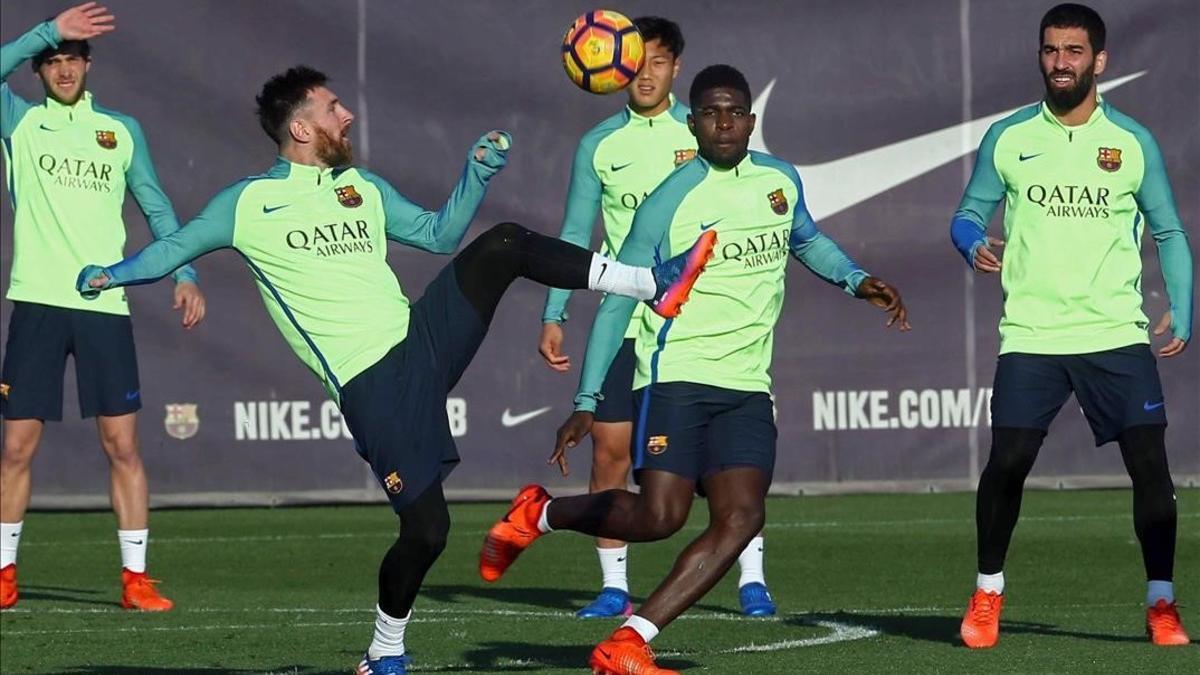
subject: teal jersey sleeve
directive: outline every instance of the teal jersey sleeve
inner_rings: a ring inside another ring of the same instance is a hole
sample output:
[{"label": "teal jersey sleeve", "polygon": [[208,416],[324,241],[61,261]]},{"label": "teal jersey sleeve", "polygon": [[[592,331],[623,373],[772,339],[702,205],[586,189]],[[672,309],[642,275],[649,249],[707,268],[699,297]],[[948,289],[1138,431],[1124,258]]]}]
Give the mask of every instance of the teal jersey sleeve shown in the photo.
[{"label": "teal jersey sleeve", "polygon": [[[139,123],[129,116],[105,110],[104,112],[116,118],[125,125],[133,140],[133,151],[128,169],[126,171],[126,184],[139,206],[155,238],[162,239],[181,229],[172,204],[162,188],[151,158],[144,133]],[[187,282],[198,283],[198,275],[190,265],[183,265],[171,274],[177,283]]]},{"label": "teal jersey sleeve", "polygon": [[103,289],[151,283],[164,277],[189,262],[207,253],[233,245],[237,204],[241,194],[251,181],[243,180],[219,192],[193,220],[169,235],[152,242],[136,254],[108,267],[88,266],[81,272],[77,281],[77,290],[85,294],[89,291],[88,282],[102,273],[110,279]]},{"label": "teal jersey sleeve", "polygon": [[[691,162],[673,172],[643,203],[636,212],[630,231],[618,255],[618,261],[630,265],[649,267],[671,257],[670,229],[676,213],[687,194],[699,184],[707,174],[707,165],[701,162]],[[598,392],[617,352],[637,304],[636,299],[610,294],[602,300],[590,333],[579,387],[575,400],[576,410],[595,412]]]},{"label": "teal jersey sleeve", "polygon": [[827,282],[840,287],[851,295],[856,295],[859,285],[868,275],[830,238],[818,229],[807,207],[802,182],[794,166],[766,155],[755,160],[774,166],[788,177],[795,185],[797,192],[797,202],[793,208],[793,218],[789,241],[790,253],[814,274]]},{"label": "teal jersey sleeve", "polygon": [[53,21],[47,21],[36,26],[14,41],[0,46],[0,137],[10,138],[23,116],[34,106],[12,91],[6,81],[8,76],[22,64],[35,56],[47,47],[56,47],[61,39]]},{"label": "teal jersey sleeve", "polygon": [[[434,253],[449,254],[455,251],[463,239],[485,196],[488,182],[506,163],[506,152],[497,150],[493,144],[486,142],[486,136],[479,140],[469,153],[463,173],[444,205],[437,211],[430,211],[408,200],[385,180],[367,171],[359,169],[360,174],[380,190],[384,205],[386,237],[391,240]],[[475,148],[485,148],[484,161],[475,160],[474,154]]]},{"label": "teal jersey sleeve", "polygon": [[973,171],[958,207],[951,221],[951,239],[956,248],[965,259],[968,265],[973,265],[975,250],[985,243],[987,225],[1005,196],[1005,187],[995,165],[994,152],[997,141],[1007,126],[1005,119],[992,125],[986,133],[979,147]]},{"label": "teal jersey sleeve", "polygon": [[[560,239],[584,248],[589,247],[597,215],[601,207],[602,185],[594,165],[595,152],[602,136],[589,134],[582,139],[575,154],[566,202]],[[543,314],[543,322],[564,323],[568,317],[566,309],[571,295],[570,290],[549,288]]]},{"label": "teal jersey sleeve", "polygon": [[1145,167],[1142,182],[1135,195],[1139,210],[1144,214],[1151,234],[1156,244],[1172,315],[1172,335],[1184,341],[1190,340],[1193,312],[1193,287],[1194,265],[1187,234],[1178,212],[1160,149],[1153,135],[1144,127],[1122,113],[1109,109],[1109,117],[1117,125],[1133,133],[1142,149]]}]

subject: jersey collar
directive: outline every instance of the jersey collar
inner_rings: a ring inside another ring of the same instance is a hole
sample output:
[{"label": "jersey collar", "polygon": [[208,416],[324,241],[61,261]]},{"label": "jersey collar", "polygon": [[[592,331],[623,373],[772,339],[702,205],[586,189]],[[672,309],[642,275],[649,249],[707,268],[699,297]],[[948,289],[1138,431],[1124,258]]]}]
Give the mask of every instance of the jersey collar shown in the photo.
[{"label": "jersey collar", "polygon": [[45,106],[47,110],[73,117],[77,113],[93,111],[93,101],[92,96],[89,91],[85,90],[79,100],[71,105],[66,105],[49,96],[45,97]]},{"label": "jersey collar", "polygon": [[1108,103],[1097,93],[1097,106],[1087,121],[1080,125],[1072,126],[1064,125],[1053,113],[1045,101],[1041,102],[1041,110],[1043,118],[1055,126],[1067,133],[1077,132],[1091,127],[1106,117]]},{"label": "jersey collar", "polygon": [[680,120],[686,118],[686,110],[679,114],[683,106],[677,100],[673,93],[669,93],[668,98],[670,105],[661,113],[652,117],[644,116],[636,112],[627,104],[626,111],[631,123],[649,126],[653,125],[654,121]]},{"label": "jersey collar", "polygon": [[700,161],[709,172],[709,175],[715,175],[733,178],[739,178],[746,174],[752,163],[750,151],[748,151],[745,157],[736,165],[729,169],[719,168],[712,164],[700,154],[697,155],[694,161]]},{"label": "jersey collar", "polygon": [[291,180],[297,180],[317,185],[321,185],[330,182],[343,172],[346,168],[328,168],[292,162],[281,156],[277,156],[276,162],[267,174]]}]

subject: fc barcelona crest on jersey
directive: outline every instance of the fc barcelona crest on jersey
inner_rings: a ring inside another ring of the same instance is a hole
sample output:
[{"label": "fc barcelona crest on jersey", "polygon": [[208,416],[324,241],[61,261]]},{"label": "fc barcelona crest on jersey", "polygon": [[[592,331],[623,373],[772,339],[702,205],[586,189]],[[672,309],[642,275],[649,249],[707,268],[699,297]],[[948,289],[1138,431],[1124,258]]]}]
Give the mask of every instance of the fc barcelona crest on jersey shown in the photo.
[{"label": "fc barcelona crest on jersey", "polygon": [[340,204],[348,208],[352,208],[360,206],[364,201],[353,185],[334,188]]},{"label": "fc barcelona crest on jersey", "polygon": [[679,149],[674,152],[674,165],[677,167],[695,158],[696,154],[696,150],[692,149]]},{"label": "fc barcelona crest on jersey", "polygon": [[99,146],[106,149],[115,149],[117,146],[117,139],[114,131],[96,130],[96,140]]},{"label": "fc barcelona crest on jersey", "polygon": [[404,487],[402,479],[399,476],[397,472],[393,471],[388,474],[384,479],[384,484],[386,489],[389,493],[396,494],[400,493]]},{"label": "fc barcelona crest on jersey", "polygon": [[1121,157],[1122,151],[1116,148],[1107,148],[1101,147],[1098,151],[1097,163],[1100,168],[1109,172],[1115,172],[1121,167],[1122,163]]},{"label": "fc barcelona crest on jersey", "polygon": [[789,204],[782,188],[772,191],[768,196],[769,202],[774,213],[780,215],[784,215],[788,212]]},{"label": "fc barcelona crest on jersey", "polygon": [[179,440],[185,440],[197,434],[200,422],[197,412],[198,404],[166,404],[165,409],[164,428],[168,435]]}]

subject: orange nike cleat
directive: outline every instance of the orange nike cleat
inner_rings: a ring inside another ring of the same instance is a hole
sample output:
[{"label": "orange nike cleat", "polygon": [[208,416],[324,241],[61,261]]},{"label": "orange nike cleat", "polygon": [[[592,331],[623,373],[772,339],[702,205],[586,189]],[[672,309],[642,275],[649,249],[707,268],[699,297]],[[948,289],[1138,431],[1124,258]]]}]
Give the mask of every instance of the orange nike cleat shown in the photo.
[{"label": "orange nike cleat", "polygon": [[594,675],[680,675],[677,671],[659,668],[654,661],[654,654],[650,647],[634,629],[622,626],[608,638],[595,647],[589,659],[589,664]]},{"label": "orange nike cleat", "polygon": [[542,533],[538,530],[538,523],[542,510],[551,498],[545,489],[538,485],[528,485],[521,489],[513,501],[510,509],[487,533],[479,558],[479,573],[485,581],[493,582],[499,579],[525,548],[532,544]]},{"label": "orange nike cleat", "polygon": [[713,257],[717,238],[717,231],[709,229],[704,231],[688,250],[653,267],[652,272],[656,286],[655,298],[645,301],[656,314],[668,319],[677,317],[708,262]]},{"label": "orange nike cleat", "polygon": [[964,644],[970,648],[976,649],[989,648],[995,646],[999,637],[999,622],[1004,599],[1002,594],[977,589],[971,599],[960,628],[960,634]]},{"label": "orange nike cleat", "polygon": [[6,609],[15,605],[19,597],[16,576],[16,568],[15,563],[6,566],[0,570],[0,609]]},{"label": "orange nike cleat", "polygon": [[124,589],[121,604],[126,609],[157,612],[170,610],[173,606],[173,602],[159,594],[153,585],[161,582],[148,577],[145,573],[136,573],[126,569],[122,569],[122,581]]},{"label": "orange nike cleat", "polygon": [[1189,644],[1190,640],[1184,629],[1175,602],[1168,603],[1165,599],[1159,599],[1154,606],[1147,608],[1146,627],[1147,633],[1150,637],[1153,644],[1160,646],[1176,646]]}]

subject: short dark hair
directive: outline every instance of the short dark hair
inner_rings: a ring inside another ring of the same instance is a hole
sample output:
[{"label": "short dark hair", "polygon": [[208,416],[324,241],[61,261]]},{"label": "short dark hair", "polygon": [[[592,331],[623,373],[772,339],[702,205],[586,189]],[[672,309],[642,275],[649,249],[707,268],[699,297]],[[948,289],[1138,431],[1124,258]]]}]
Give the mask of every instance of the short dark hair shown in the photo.
[{"label": "short dark hair", "polygon": [[693,80],[689,92],[689,104],[694,109],[698,107],[699,100],[705,92],[715,88],[729,88],[739,91],[745,95],[748,105],[751,101],[751,92],[747,81],[741,72],[731,66],[723,64],[709,65],[699,72]]},{"label": "short dark hair", "polygon": [[684,51],[685,43],[684,37],[678,24],[666,18],[655,16],[643,16],[634,19],[634,23],[645,42],[657,40],[670,51],[675,58],[680,57]]},{"label": "short dark hair", "polygon": [[1106,27],[1104,21],[1096,11],[1084,5],[1072,3],[1064,3],[1051,8],[1042,18],[1039,30],[1038,43],[1040,48],[1044,39],[1046,27],[1061,28],[1082,28],[1087,32],[1090,44],[1095,54],[1105,50],[1106,38]]},{"label": "short dark hair", "polygon": [[263,86],[260,94],[256,97],[257,113],[261,127],[276,143],[282,144],[282,140],[286,135],[283,131],[297,109],[304,104],[312,90],[327,83],[328,77],[323,73],[305,65],[298,65],[272,77]]},{"label": "short dark hair", "polygon": [[47,47],[36,54],[31,61],[31,68],[36,72],[45,62],[58,55],[68,55],[81,57],[86,60],[90,59],[90,44],[85,40],[66,40],[59,43],[58,47]]}]

